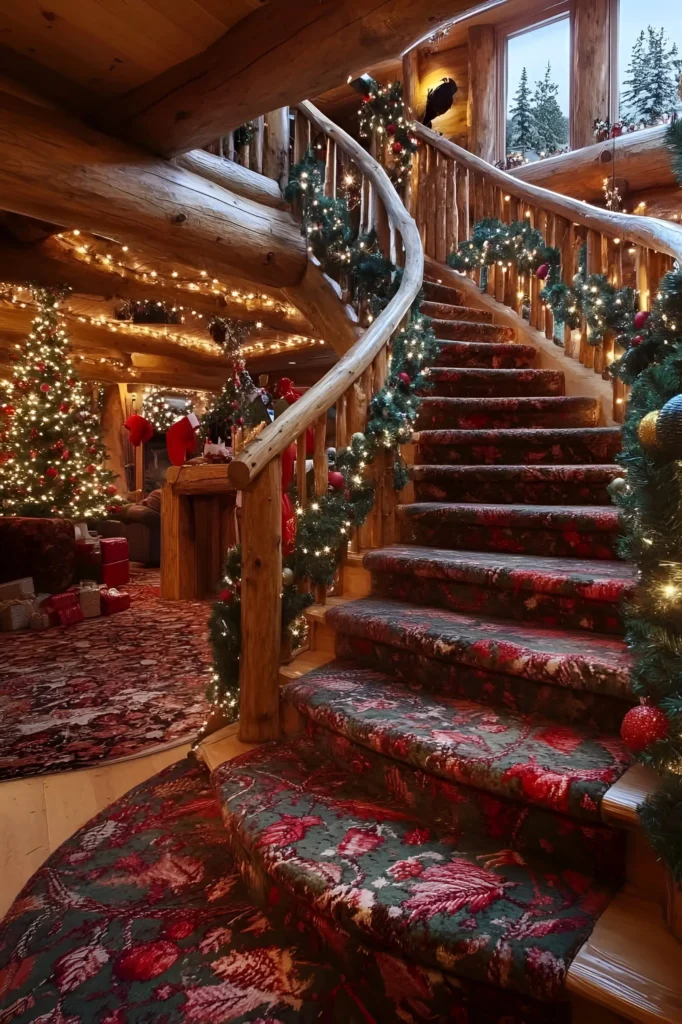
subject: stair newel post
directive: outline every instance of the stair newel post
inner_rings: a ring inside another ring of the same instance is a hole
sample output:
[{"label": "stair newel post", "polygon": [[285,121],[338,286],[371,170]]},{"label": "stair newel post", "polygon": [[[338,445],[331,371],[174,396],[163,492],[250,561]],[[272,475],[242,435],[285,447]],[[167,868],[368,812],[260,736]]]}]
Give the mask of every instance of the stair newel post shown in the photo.
[{"label": "stair newel post", "polygon": [[448,159],[442,154],[438,152],[437,157],[436,182],[436,222],[435,257],[438,262],[445,263],[448,252],[446,239],[447,233],[447,224],[449,216],[447,196],[448,168]]},{"label": "stair newel post", "polygon": [[[327,416],[325,412],[316,422],[314,428],[314,448],[313,461],[315,497],[326,494],[328,489],[328,463],[326,449]],[[317,603],[326,604],[326,589],[322,584],[315,587],[315,595]]]},{"label": "stair newel post", "polygon": [[288,107],[281,107],[268,113],[265,117],[263,147],[263,173],[270,178],[277,181],[282,191],[286,186],[289,175],[289,149],[290,119]]},{"label": "stair newel post", "polygon": [[282,556],[281,543],[281,457],[271,459],[249,487],[243,491],[242,518],[242,550],[240,700],[239,737],[244,742],[260,742],[275,739],[279,736],[279,670],[281,639]]}]

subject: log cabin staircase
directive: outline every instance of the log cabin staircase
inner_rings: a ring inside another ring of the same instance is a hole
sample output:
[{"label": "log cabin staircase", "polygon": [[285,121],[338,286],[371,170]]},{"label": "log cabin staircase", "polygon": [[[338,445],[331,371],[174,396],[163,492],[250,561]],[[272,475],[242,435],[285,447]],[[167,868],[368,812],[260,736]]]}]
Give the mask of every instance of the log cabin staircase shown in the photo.
[{"label": "log cabin staircase", "polygon": [[620,428],[600,426],[597,399],[566,394],[563,372],[535,368],[537,351],[487,312],[470,307],[463,292],[441,280],[426,281],[423,312],[433,317],[441,351],[417,420],[411,499],[398,507],[399,543],[347,558],[343,595],[311,609],[312,649],[281,670],[285,738],[221,764],[219,733],[204,746],[232,851],[255,899],[283,928],[306,929],[326,943],[348,972],[364,969],[362,957],[388,955],[428,970],[431,981],[415,1020],[449,1020],[453,997],[471,1021],[635,1020],[682,1020],[682,990],[675,973],[680,946],[666,930],[658,906],[662,876],[637,827],[634,805],[650,781],[631,761],[617,734],[623,714],[632,703],[620,608],[635,586],[634,568],[616,558],[617,515],[606,486],[619,472]]}]

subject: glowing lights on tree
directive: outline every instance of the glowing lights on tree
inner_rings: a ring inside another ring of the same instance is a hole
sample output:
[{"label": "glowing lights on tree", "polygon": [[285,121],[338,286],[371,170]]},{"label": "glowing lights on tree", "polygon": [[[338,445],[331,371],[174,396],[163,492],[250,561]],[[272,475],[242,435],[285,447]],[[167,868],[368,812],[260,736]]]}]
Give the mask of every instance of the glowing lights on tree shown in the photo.
[{"label": "glowing lights on tree", "polygon": [[175,395],[170,395],[166,389],[155,387],[149,387],[145,389],[141,415],[152,423],[157,431],[164,433],[179,419],[191,413],[194,408],[193,402],[187,395],[179,393]]}]

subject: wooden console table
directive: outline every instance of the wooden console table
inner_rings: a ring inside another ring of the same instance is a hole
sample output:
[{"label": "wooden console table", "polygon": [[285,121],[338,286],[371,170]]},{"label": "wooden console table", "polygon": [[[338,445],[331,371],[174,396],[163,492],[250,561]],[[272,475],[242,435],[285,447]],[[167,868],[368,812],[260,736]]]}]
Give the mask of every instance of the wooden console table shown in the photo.
[{"label": "wooden console table", "polygon": [[217,584],[221,577],[223,562],[227,549],[237,543],[236,506],[236,490],[228,479],[227,464],[213,465],[187,465],[168,469],[162,492],[161,525],[161,598],[173,600],[203,599],[213,596]]}]

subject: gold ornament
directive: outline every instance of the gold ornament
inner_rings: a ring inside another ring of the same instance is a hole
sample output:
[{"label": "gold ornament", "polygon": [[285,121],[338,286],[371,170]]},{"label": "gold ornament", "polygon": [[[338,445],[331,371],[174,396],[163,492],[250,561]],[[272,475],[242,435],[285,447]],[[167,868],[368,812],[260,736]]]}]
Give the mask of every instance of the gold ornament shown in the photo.
[{"label": "gold ornament", "polygon": [[657,434],[656,429],[659,415],[659,411],[655,410],[645,415],[640,422],[637,429],[638,437],[641,443],[644,448],[655,448],[657,443]]}]

